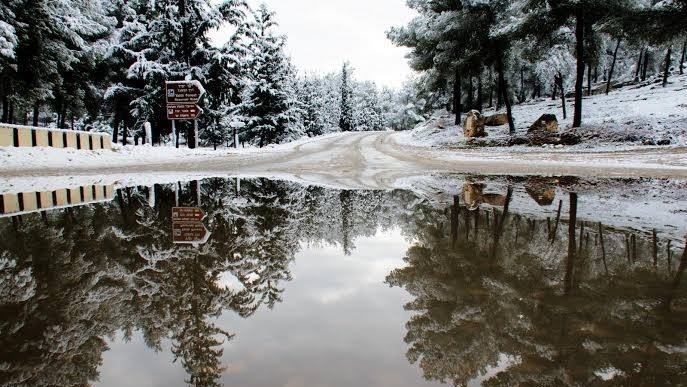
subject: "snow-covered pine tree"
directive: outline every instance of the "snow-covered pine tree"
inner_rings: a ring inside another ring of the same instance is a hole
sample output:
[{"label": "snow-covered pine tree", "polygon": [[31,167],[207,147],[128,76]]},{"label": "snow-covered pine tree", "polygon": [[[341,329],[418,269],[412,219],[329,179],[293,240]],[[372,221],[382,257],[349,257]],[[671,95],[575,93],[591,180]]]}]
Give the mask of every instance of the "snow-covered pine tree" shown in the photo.
[{"label": "snow-covered pine tree", "polygon": [[250,75],[251,62],[250,43],[254,40],[255,36],[252,20],[248,17],[250,10],[245,2],[236,2],[231,8],[229,13],[224,19],[236,27],[226,44],[220,48],[212,50],[212,57],[208,59],[207,72],[206,77],[209,81],[205,87],[208,93],[209,101],[205,110],[207,124],[201,132],[201,138],[216,148],[218,144],[226,143],[238,148],[237,132],[244,124],[241,114],[244,92],[251,80]]},{"label": "snow-covered pine tree", "polygon": [[300,113],[296,103],[295,82],[295,74],[284,52],[285,38],[274,31],[277,24],[275,20],[275,14],[262,4],[255,12],[255,21],[256,31],[255,38],[250,46],[253,57],[252,66],[252,81],[247,91],[243,111],[247,121],[242,137],[244,141],[252,143],[261,147],[273,143],[279,143],[296,139],[304,134],[298,119]]},{"label": "snow-covered pine tree", "polygon": [[327,103],[322,80],[313,75],[306,75],[298,81],[298,99],[302,107],[303,113],[301,118],[305,132],[309,136],[315,136],[323,134],[326,126],[325,109],[325,104]]},{"label": "snow-covered pine tree", "polygon": [[16,23],[16,17],[15,13],[18,1],[12,0],[0,3],[0,99],[2,102],[3,115],[0,121],[7,122],[9,109],[9,95],[12,89],[12,82],[16,80],[16,50],[18,43],[17,31],[15,27]]},{"label": "snow-covered pine tree", "polygon": [[339,126],[342,131],[350,131],[355,130],[354,95],[353,87],[352,70],[350,67],[349,63],[345,62],[343,66],[341,74],[341,82],[340,93],[341,97],[340,104],[340,113]]},{"label": "snow-covered pine tree", "polygon": [[368,81],[359,83],[356,87],[355,94],[355,110],[354,108],[356,130],[363,131],[376,131],[384,129],[383,122],[382,112],[380,104],[379,95],[376,84]]}]

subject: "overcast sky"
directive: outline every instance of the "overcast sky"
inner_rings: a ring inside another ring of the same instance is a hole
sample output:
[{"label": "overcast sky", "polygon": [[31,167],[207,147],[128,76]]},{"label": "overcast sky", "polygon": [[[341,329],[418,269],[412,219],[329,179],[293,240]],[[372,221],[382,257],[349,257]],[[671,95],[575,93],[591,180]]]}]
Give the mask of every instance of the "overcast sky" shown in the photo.
[{"label": "overcast sky", "polygon": [[[385,32],[392,26],[403,25],[413,17],[412,11],[406,7],[404,0],[249,0],[252,6],[256,7],[263,2],[276,13],[280,32],[288,36],[287,52],[299,70],[322,73],[339,71],[344,60],[350,61],[355,70],[355,75],[358,80],[370,80],[382,85],[398,87],[411,73],[404,56],[407,50],[394,46],[386,37]],[[221,31],[212,36],[215,40],[223,43],[228,37]]]}]

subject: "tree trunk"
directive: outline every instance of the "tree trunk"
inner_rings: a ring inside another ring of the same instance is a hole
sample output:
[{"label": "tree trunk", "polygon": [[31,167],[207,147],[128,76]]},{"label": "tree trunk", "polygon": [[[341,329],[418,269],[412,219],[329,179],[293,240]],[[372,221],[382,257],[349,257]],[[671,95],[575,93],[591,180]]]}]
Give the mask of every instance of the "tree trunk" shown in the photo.
[{"label": "tree trunk", "polygon": [[501,75],[499,74],[497,85],[497,99],[496,110],[500,110],[502,105],[503,105],[503,97],[501,92],[502,88],[501,81]]},{"label": "tree trunk", "polygon": [[505,79],[503,62],[501,57],[499,57],[498,62],[499,82],[501,89],[499,94],[501,95],[505,103],[507,112],[507,116],[509,125],[509,133],[514,136],[515,133],[515,127],[513,118],[512,113],[512,108],[508,91],[508,85],[506,79]]},{"label": "tree trunk", "polygon": [[39,121],[40,101],[36,100],[34,103],[33,110],[33,126],[36,127],[38,126],[39,122]]},{"label": "tree trunk", "polygon": [[595,65],[594,68],[594,83],[598,83],[598,65]]},{"label": "tree trunk", "polygon": [[563,119],[567,119],[567,113],[566,104],[565,93],[563,84],[563,77],[560,71],[557,77],[558,88],[560,89],[561,95],[561,99],[563,115]]},{"label": "tree trunk", "polygon": [[582,7],[578,6],[576,18],[576,30],[575,34],[576,38],[576,60],[577,58],[576,69],[575,96],[575,102],[573,122],[573,127],[580,127],[582,122],[582,100],[583,84],[585,60],[584,45],[584,15]]},{"label": "tree trunk", "polygon": [[14,111],[14,101],[10,101],[9,104],[8,123],[13,124],[15,123],[15,117],[14,119],[15,114]]},{"label": "tree trunk", "polygon": [[613,55],[612,63],[609,72],[609,74],[606,87],[606,95],[608,95],[610,91],[612,79],[616,63],[617,58],[617,54],[621,43],[621,38],[618,38],[618,39]]},{"label": "tree trunk", "polygon": [[644,61],[643,65],[641,81],[645,81],[646,79],[648,69],[649,57],[649,51],[650,50],[646,49],[644,55]]},{"label": "tree trunk", "polygon": [[62,110],[60,114],[60,121],[58,125],[58,127],[62,129],[66,129],[66,119],[67,107],[65,103],[62,107]]},{"label": "tree trunk", "polygon": [[592,68],[591,64],[588,64],[587,67],[587,95],[590,96],[591,96],[591,86],[592,72]]},{"label": "tree trunk", "polygon": [[4,123],[8,123],[9,111],[9,99],[7,96],[3,96],[2,99],[2,118],[0,122]]},{"label": "tree trunk", "polygon": [[576,235],[577,209],[577,193],[570,193],[570,213],[568,237],[568,253],[566,261],[566,270],[564,280],[564,291],[565,295],[569,295],[572,291],[574,279],[574,269],[576,254]]},{"label": "tree trunk", "polygon": [[552,101],[555,101],[557,98],[557,94],[559,87],[558,88],[558,83],[557,76],[554,76],[553,86],[552,93]]},{"label": "tree trunk", "polygon": [[519,102],[522,103],[526,100],[525,85],[525,71],[524,67],[521,67],[520,72],[520,82],[521,80],[520,89]]},{"label": "tree trunk", "polygon": [[467,104],[468,110],[473,110],[474,108],[474,89],[473,80],[472,76],[469,77],[468,94],[468,99]]},{"label": "tree trunk", "polygon": [[482,112],[483,108],[483,91],[482,78],[481,71],[478,77],[477,94],[477,107],[476,105],[478,111]]},{"label": "tree trunk", "polygon": [[669,72],[670,70],[671,59],[672,51],[672,46],[669,46],[666,57],[663,78],[663,84],[662,82],[663,88],[667,86]]},{"label": "tree trunk", "polygon": [[119,132],[119,128],[121,121],[121,116],[119,112],[119,109],[115,109],[113,125],[112,140],[115,144],[116,143],[118,142]]},{"label": "tree trunk", "polygon": [[687,38],[683,44],[682,54],[681,56],[679,70],[679,74],[683,76],[684,72],[683,66],[685,61],[685,57],[687,52]]},{"label": "tree trunk", "polygon": [[537,97],[540,92],[540,86],[539,82],[535,80],[533,86],[531,97],[531,99],[533,99],[537,98]]},{"label": "tree trunk", "polygon": [[637,82],[641,79],[639,77],[643,62],[644,48],[640,49],[640,52],[635,73],[635,82]]},{"label": "tree trunk", "polygon": [[496,80],[493,75],[493,70],[490,66],[489,74],[489,78],[491,82],[489,94],[489,108],[493,108],[493,100],[494,90],[496,82]]},{"label": "tree trunk", "polygon": [[122,145],[125,146],[127,145],[128,130],[126,121],[125,123],[124,121],[122,128]]},{"label": "tree trunk", "polygon": [[461,85],[462,81],[461,75],[457,67],[456,68],[455,73],[453,93],[453,111],[456,117],[455,122],[456,125],[460,125],[462,121],[462,89]]}]

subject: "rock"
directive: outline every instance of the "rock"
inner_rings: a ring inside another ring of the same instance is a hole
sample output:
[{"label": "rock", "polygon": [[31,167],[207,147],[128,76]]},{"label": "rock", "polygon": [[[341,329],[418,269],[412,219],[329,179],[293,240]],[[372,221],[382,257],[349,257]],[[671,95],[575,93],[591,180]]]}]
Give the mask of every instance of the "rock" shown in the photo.
[{"label": "rock", "polygon": [[463,201],[469,211],[473,211],[479,208],[480,204],[486,204],[494,206],[504,207],[507,200],[507,196],[493,193],[484,193],[485,185],[480,183],[476,183],[466,182],[462,189]]},{"label": "rock", "polygon": [[544,114],[529,128],[528,133],[533,132],[541,132],[556,133],[558,130],[558,124],[557,117],[553,114]]},{"label": "rock", "polygon": [[660,139],[656,144],[660,146],[664,146],[672,144],[670,139]]},{"label": "rock", "polygon": [[527,193],[535,202],[542,206],[548,206],[554,203],[556,193],[556,187],[558,183],[558,180],[554,178],[533,177],[528,179],[524,186]]},{"label": "rock", "polygon": [[484,118],[484,125],[487,126],[500,126],[508,124],[508,120],[507,115],[506,113],[498,113],[500,114],[495,114]]},{"label": "rock", "polygon": [[554,146],[559,145],[575,145],[580,143],[581,141],[580,137],[572,133],[561,133],[560,135],[556,135],[549,132],[543,131],[536,131],[528,133],[529,140],[531,145],[535,146],[550,145]]},{"label": "rock", "polygon": [[467,115],[463,123],[464,134],[465,138],[485,137],[486,135],[484,128],[485,128],[484,119],[480,112],[476,110],[471,110]]}]

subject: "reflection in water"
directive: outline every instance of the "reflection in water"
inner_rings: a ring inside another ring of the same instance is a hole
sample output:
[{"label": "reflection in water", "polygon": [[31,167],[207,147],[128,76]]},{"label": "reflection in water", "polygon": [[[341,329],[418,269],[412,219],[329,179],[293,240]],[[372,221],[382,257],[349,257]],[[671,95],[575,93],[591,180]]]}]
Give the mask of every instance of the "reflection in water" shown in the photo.
[{"label": "reflection in water", "polygon": [[[413,300],[405,306],[416,314],[406,323],[409,361],[418,363],[426,379],[460,385],[479,379],[487,385],[597,385],[607,379],[619,385],[678,385],[687,381],[686,356],[687,299],[682,278],[687,258],[653,233],[631,232],[587,220],[570,222],[570,205],[563,206],[556,194],[559,182],[534,179],[520,185],[491,188],[488,182],[469,182],[458,190],[450,205],[407,191],[350,191],[308,187],[264,179],[243,181],[240,187],[229,180],[213,179],[198,183],[119,189],[112,203],[56,210],[44,216],[24,215],[0,221],[0,232],[7,236],[0,241],[0,384],[10,386],[81,386],[97,380],[107,342],[121,331],[127,339],[140,330],[148,346],[161,352],[165,340],[172,339],[171,350],[188,375],[185,382],[194,386],[217,386],[224,372],[222,345],[234,337],[230,327],[217,326],[217,317],[230,312],[247,319],[262,307],[269,309],[281,302],[292,275],[289,268],[302,243],[314,245],[339,244],[347,255],[355,249],[355,238],[398,227],[413,244],[405,256],[406,266],[390,273],[386,282],[409,292]],[[198,205],[208,214],[204,222],[213,234],[206,245],[173,245],[171,208]],[[518,213],[512,208],[516,201],[558,206],[556,219]],[[228,274],[237,285],[225,285]]]},{"label": "reflection in water", "polygon": [[[575,227],[576,194],[571,194],[569,237],[557,235],[551,240],[547,223],[508,214],[508,200],[503,201],[504,210],[462,208],[452,207],[451,212],[456,219],[447,225],[444,212],[432,207],[422,219],[429,220],[424,227],[418,227],[417,241],[404,258],[408,266],[394,271],[387,278],[388,284],[405,288],[415,298],[405,306],[416,313],[407,324],[408,359],[419,364],[428,379],[462,385],[485,374],[489,367],[502,367],[500,371],[484,382],[485,385],[581,386],[602,384],[605,379],[616,385],[683,385],[687,380],[684,329],[687,325],[687,300],[681,280],[687,260],[684,253],[677,270],[653,270],[626,262],[622,250],[603,245],[604,240],[600,238],[591,243],[582,223]],[[605,235],[607,243],[617,246],[622,237],[608,230]],[[503,365],[504,356],[515,360],[508,366]],[[576,244],[576,229],[580,232],[579,245]],[[604,250],[604,259],[599,259],[599,250]],[[600,224],[599,236],[604,235]]]}]

